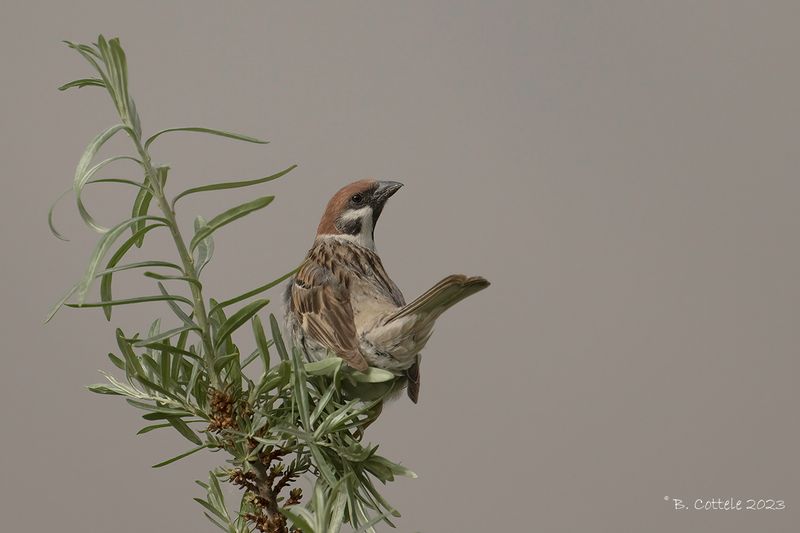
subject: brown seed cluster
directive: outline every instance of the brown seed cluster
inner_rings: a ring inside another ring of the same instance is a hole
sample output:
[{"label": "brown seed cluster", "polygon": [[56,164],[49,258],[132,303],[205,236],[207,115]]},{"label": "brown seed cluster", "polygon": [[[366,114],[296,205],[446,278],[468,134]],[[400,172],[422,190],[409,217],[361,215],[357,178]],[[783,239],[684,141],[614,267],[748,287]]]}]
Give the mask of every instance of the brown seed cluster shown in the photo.
[{"label": "brown seed cluster", "polygon": [[211,421],[208,427],[208,431],[213,432],[218,432],[227,428],[233,428],[235,424],[235,402],[232,396],[226,391],[214,389],[209,390],[211,413]]},{"label": "brown seed cluster", "polygon": [[[278,513],[272,515],[247,513],[243,516],[254,525],[255,529],[263,533],[287,533],[288,531],[286,520],[284,516]],[[299,532],[299,530],[293,529],[292,532]]]},{"label": "brown seed cluster", "polygon": [[290,490],[290,496],[285,505],[294,505],[299,504],[302,498],[302,488],[295,488]]},{"label": "brown seed cluster", "polygon": [[208,431],[213,432],[219,432],[225,429],[236,428],[238,419],[249,419],[253,414],[251,406],[244,399],[238,400],[229,392],[225,390],[212,389],[209,390],[209,401],[211,409],[211,421],[208,427]]},{"label": "brown seed cluster", "polygon": [[257,495],[258,493],[258,488],[256,484],[256,475],[252,472],[244,472],[240,469],[234,469],[229,475],[229,482]]}]

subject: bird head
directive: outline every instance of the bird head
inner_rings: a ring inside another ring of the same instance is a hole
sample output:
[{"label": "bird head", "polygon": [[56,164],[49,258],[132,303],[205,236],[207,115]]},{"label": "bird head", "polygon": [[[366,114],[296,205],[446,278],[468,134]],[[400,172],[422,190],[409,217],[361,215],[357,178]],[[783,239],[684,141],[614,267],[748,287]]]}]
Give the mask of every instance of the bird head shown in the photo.
[{"label": "bird head", "polygon": [[401,188],[403,184],[393,181],[380,181],[368,179],[350,183],[338,191],[328,203],[317,230],[317,237],[337,237],[351,240],[368,248],[374,249],[374,228],[386,202],[391,196]]}]

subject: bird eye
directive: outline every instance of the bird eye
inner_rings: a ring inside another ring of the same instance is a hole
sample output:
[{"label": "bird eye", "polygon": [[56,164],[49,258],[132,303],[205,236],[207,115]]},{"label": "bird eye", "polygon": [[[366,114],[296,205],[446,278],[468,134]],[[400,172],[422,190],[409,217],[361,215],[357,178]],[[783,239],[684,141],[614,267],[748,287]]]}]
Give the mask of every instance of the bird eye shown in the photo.
[{"label": "bird eye", "polygon": [[363,200],[363,195],[359,193],[355,194],[351,197],[351,202],[354,204],[361,204]]}]

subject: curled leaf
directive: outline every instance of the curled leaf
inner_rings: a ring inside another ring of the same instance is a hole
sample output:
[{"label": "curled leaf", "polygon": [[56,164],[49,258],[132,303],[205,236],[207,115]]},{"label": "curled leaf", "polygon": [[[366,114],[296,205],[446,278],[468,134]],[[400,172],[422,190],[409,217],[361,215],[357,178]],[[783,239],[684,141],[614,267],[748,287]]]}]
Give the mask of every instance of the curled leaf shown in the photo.
[{"label": "curled leaf", "polygon": [[166,133],[175,132],[196,132],[203,133],[235,139],[258,144],[267,144],[269,141],[262,140],[252,137],[232,132],[201,127],[178,127],[161,130],[149,137],[146,141],[144,147],[146,149],[160,136]]}]

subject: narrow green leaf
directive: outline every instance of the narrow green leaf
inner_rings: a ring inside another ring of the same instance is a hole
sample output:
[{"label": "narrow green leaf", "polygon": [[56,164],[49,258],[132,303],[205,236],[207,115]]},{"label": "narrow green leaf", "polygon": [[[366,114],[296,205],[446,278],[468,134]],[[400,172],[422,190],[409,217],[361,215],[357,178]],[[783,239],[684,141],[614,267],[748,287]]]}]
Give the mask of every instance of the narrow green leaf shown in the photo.
[{"label": "narrow green leaf", "polygon": [[164,409],[156,411],[152,411],[142,416],[143,419],[151,421],[160,420],[165,420],[179,416],[189,416],[192,414],[184,411],[168,409]]},{"label": "narrow green leaf", "polygon": [[123,393],[104,384],[96,384],[87,386],[87,389],[92,392],[99,394],[112,395],[123,395]]},{"label": "narrow green leaf", "polygon": [[256,348],[256,349],[251,352],[241,363],[241,368],[243,369],[250,365],[255,359],[260,357],[260,350]]},{"label": "narrow green leaf", "polygon": [[112,353],[108,353],[108,357],[114,366],[122,370],[125,370],[125,362],[121,359]]},{"label": "narrow green leaf", "polygon": [[218,510],[206,501],[199,498],[193,498],[193,500],[202,505],[206,509],[213,514],[223,520],[227,520],[227,518]]},{"label": "narrow green leaf", "polygon": [[362,401],[359,397],[346,403],[328,415],[322,423],[315,429],[315,437],[320,438],[327,433],[339,430],[344,423],[357,418],[376,404],[376,400],[360,407]]},{"label": "narrow green leaf", "polygon": [[184,326],[172,329],[159,333],[148,338],[136,341],[132,346],[139,347],[148,347],[152,348],[152,345],[159,342],[172,337],[186,331],[195,330],[199,330],[199,328],[195,326]]},{"label": "narrow green leaf", "polygon": [[340,485],[334,489],[331,490],[335,498],[329,499],[329,505],[324,514],[329,518],[327,533],[339,533],[343,524],[345,510],[347,502],[347,494],[343,487],[342,482],[345,480],[340,480]]},{"label": "narrow green leaf", "polygon": [[56,228],[54,224],[53,217],[54,211],[58,203],[62,199],[73,190],[72,186],[57,197],[57,198],[51,205],[48,211],[48,225],[51,232],[54,236],[63,241],[70,241],[60,233]]},{"label": "narrow green leaf", "polygon": [[192,371],[189,379],[187,383],[186,392],[187,390],[186,397],[187,403],[191,395],[195,393],[195,387],[198,378],[200,374],[200,370],[202,365],[202,361],[198,357],[198,359],[191,361],[192,367]]},{"label": "narrow green leaf", "polygon": [[68,290],[53,306],[48,313],[44,321],[45,324],[49,322],[62,306],[64,306],[66,302],[79,288],[79,284],[76,284]]},{"label": "narrow green leaf", "polygon": [[[146,338],[155,337],[161,333],[161,318],[156,318],[151,324],[148,330]],[[152,356],[154,352],[151,348],[147,348],[145,351],[146,354],[151,357],[153,366],[158,370],[154,359],[152,359]],[[139,340],[138,334],[136,338],[132,340],[132,346],[137,347],[137,343]]]},{"label": "narrow green leaf", "polygon": [[273,314],[270,314],[270,321],[271,331],[275,345],[281,359],[284,360],[289,360],[288,352],[284,343],[277,320]]},{"label": "narrow green leaf", "polygon": [[[112,272],[108,269],[113,269],[137,241],[143,240],[146,233],[158,227],[166,227],[166,224],[160,223],[142,227],[137,231],[118,248],[109,260],[106,266],[106,272],[102,277],[100,284],[100,291],[101,301],[112,301]],[[103,310],[106,319],[110,321],[112,310],[110,306],[105,306]]]},{"label": "narrow green leaf", "polygon": [[147,139],[144,146],[145,150],[160,136],[166,133],[175,132],[196,132],[203,133],[235,139],[258,144],[266,144],[270,141],[266,141],[236,133],[201,127],[178,127],[176,128],[170,128],[162,130],[154,134]]},{"label": "narrow green leaf", "polygon": [[100,34],[96,45],[103,62],[107,68],[109,91],[116,106],[119,114],[125,124],[132,124],[138,121],[132,120],[130,109],[130,101],[127,89],[127,66],[123,51],[119,45],[119,40],[115,38],[108,41]]},{"label": "narrow green leaf", "polygon": [[377,464],[389,469],[394,475],[400,475],[414,479],[418,477],[413,471],[397,463],[391,461],[381,456],[374,455],[369,461],[373,464]]},{"label": "narrow green leaf", "polygon": [[[139,189],[147,188],[147,186],[143,184],[136,181],[126,179],[116,178],[100,178],[96,179],[93,179],[87,182],[86,185],[93,184],[107,183],[120,184],[124,184],[136,187]],[[123,159],[132,159],[138,162],[140,161],[138,159],[125,157],[120,157]]]},{"label": "narrow green leaf", "polygon": [[90,169],[91,163],[97,153],[104,143],[118,132],[128,128],[123,124],[117,124],[100,133],[89,143],[76,168],[73,185],[73,189],[76,196],[79,211],[85,223],[100,233],[105,233],[107,229],[98,226],[87,212],[80,199],[81,192],[87,181],[101,168],[112,161],[116,160],[116,158],[110,158],[96,165]]},{"label": "narrow green leaf", "polygon": [[308,375],[315,376],[330,376],[342,365],[342,359],[338,357],[330,357],[323,360],[309,363],[305,363],[305,370]]},{"label": "narrow green leaf", "polygon": [[193,449],[159,463],[152,466],[152,468],[159,468],[167,465],[177,461],[195,453],[210,446],[209,444],[205,444]]},{"label": "narrow green leaf", "polygon": [[155,411],[162,408],[158,406],[151,403],[143,402],[130,398],[124,401],[129,405],[141,410],[150,412]]},{"label": "narrow green leaf", "polygon": [[[175,347],[168,344],[157,342],[149,343],[143,346],[150,348],[158,350],[166,351],[170,353],[189,357],[195,359],[201,359],[198,355],[180,348]],[[189,327],[185,330],[189,332]]]},{"label": "narrow green leaf", "polygon": [[[129,219],[117,225],[102,236],[95,248],[90,258],[88,266],[82,280],[78,283],[77,294],[78,303],[84,303],[86,294],[98,268],[99,264],[116,240],[129,226],[137,221],[137,219]],[[141,218],[155,220],[164,223],[169,223],[164,218],[148,216]]]},{"label": "narrow green leaf", "polygon": [[255,211],[262,209],[271,203],[274,198],[273,196],[266,196],[250,201],[227,210],[211,219],[208,224],[195,234],[190,243],[190,250],[193,251],[201,241],[220,228]]},{"label": "narrow green leaf", "polygon": [[[169,300],[165,300],[171,309],[186,325],[191,326],[197,326],[192,320],[191,316],[186,313],[179,307],[175,301]],[[171,296],[164,285],[160,281],[157,284],[162,295],[167,296]]]},{"label": "narrow green leaf", "polygon": [[217,477],[214,472],[210,472],[209,481],[210,493],[214,495],[217,500],[222,504],[224,500],[222,490]]},{"label": "narrow green leaf", "polygon": [[[137,432],[137,435],[140,435],[148,433],[157,429],[172,427],[172,423],[166,422],[164,423],[155,424],[144,427]],[[188,422],[205,422],[204,420],[198,419],[196,420],[191,420]]]},{"label": "narrow green leaf", "polygon": [[[199,242],[198,246],[194,251],[194,260],[196,267],[196,271],[198,276],[213,257],[214,249],[214,241],[212,235],[208,235],[206,238]],[[202,216],[196,216],[194,223],[195,234],[208,224]]]},{"label": "narrow green leaf", "polygon": [[[350,520],[354,527],[359,527],[358,532],[376,533],[373,525],[381,520],[368,519],[363,507],[357,486],[351,486],[348,492],[348,509]],[[354,481],[352,485],[357,485]]]},{"label": "narrow green leaf", "polygon": [[308,394],[306,386],[306,377],[302,360],[299,349],[295,349],[293,352],[292,367],[294,379],[294,391],[297,399],[298,409],[303,424],[303,428],[307,431],[311,431],[310,422],[310,415]]},{"label": "narrow green leaf", "polygon": [[[108,42],[114,70],[118,81],[119,98],[125,113],[126,123],[130,124],[136,132],[137,136],[141,136],[141,131],[139,118],[136,112],[134,103],[128,92],[128,76],[126,56],[118,38],[112,38]],[[113,70],[110,65],[108,70]]]},{"label": "narrow green leaf", "polygon": [[159,301],[179,301],[191,305],[192,303],[189,299],[179,296],[147,296],[125,299],[113,300],[106,302],[76,303],[67,303],[66,306],[74,308],[90,308],[107,306],[115,306],[141,303]]},{"label": "narrow green leaf", "polygon": [[[72,186],[61,194],[57,198],[51,205],[48,211],[48,225],[52,234],[61,240],[66,241],[70,241],[57,230],[54,223],[54,211],[59,202],[68,194],[74,190]],[[120,179],[105,178],[103,179],[96,179],[88,181],[85,185],[97,183],[119,183],[133,185],[138,187],[142,187],[142,185],[136,182],[130,180]],[[140,160],[133,158],[128,158],[138,162]],[[122,157],[123,159],[128,157]]]},{"label": "narrow green leaf", "polygon": [[188,332],[185,332],[180,335],[176,344],[175,347],[181,350],[185,350],[186,346],[186,343],[188,339]]},{"label": "narrow green leaf", "polygon": [[266,338],[262,323],[258,315],[254,315],[252,321],[252,327],[258,350],[261,356],[264,367],[264,371],[267,372],[270,368],[270,363],[269,344]]},{"label": "narrow green leaf", "polygon": [[[295,274],[298,269],[294,269],[288,273],[264,285],[235,297],[218,303],[217,307],[223,308],[261,293],[279,284]],[[215,311],[213,307],[211,313]]]},{"label": "narrow green leaf", "polygon": [[306,388],[306,372],[303,363],[303,358],[299,349],[295,348],[292,352],[292,373],[294,377],[294,386],[293,390],[297,404],[297,409],[300,414],[300,419],[303,424],[303,429],[307,431],[311,431],[311,412],[309,408],[308,397],[308,391]]},{"label": "narrow green leaf", "polygon": [[[133,378],[144,386],[148,391],[157,392],[164,396],[177,402],[181,402],[181,398],[157,384],[150,379],[149,375],[156,375],[159,371],[159,367],[151,357],[143,353],[140,360],[146,363],[147,370],[153,370],[145,374],[137,375]],[[150,406],[153,410],[157,410],[160,415],[147,419],[158,419],[170,416],[190,416],[192,413],[184,409],[177,409],[167,408],[157,405],[155,406]],[[133,405],[137,400],[126,400]]]},{"label": "narrow green leaf", "polygon": [[[142,187],[136,197],[132,210],[132,217],[134,218],[147,215],[150,203],[153,197],[152,191],[147,187]],[[158,167],[156,170],[157,178],[160,182],[162,187],[166,183],[168,167]],[[135,236],[144,226],[144,221],[140,221],[131,226],[131,231]],[[135,245],[138,249],[143,245],[144,239],[144,233],[139,238],[135,240]]]},{"label": "narrow green leaf", "polygon": [[84,53],[90,56],[91,63],[96,59],[101,59],[101,58],[95,49],[90,46],[82,44],[76,44],[71,42],[67,40],[62,40],[63,43],[67,44],[70,48],[74,49],[79,52],[83,55]]},{"label": "narrow green leaf", "polygon": [[227,533],[231,533],[230,529],[227,527],[221,524],[217,521],[210,515],[204,511],[204,515],[210,522],[223,531]]},{"label": "narrow green leaf", "polygon": [[233,332],[254,316],[257,312],[268,304],[269,300],[257,300],[248,304],[240,309],[228,318],[219,328],[217,332],[217,337],[215,341],[215,346],[219,347]]},{"label": "narrow green leaf", "polygon": [[81,88],[89,86],[93,86],[106,87],[101,79],[93,78],[86,78],[82,79],[78,79],[67,83],[57,88],[59,91],[63,91],[67,90],[71,88]]},{"label": "narrow green leaf", "polygon": [[136,376],[144,376],[144,371],[138,357],[133,350],[129,341],[125,337],[121,329],[117,328],[115,334],[117,342],[126,363],[126,374]]},{"label": "narrow green leaf", "polygon": [[96,47],[99,53],[102,62],[106,68],[106,78],[104,78],[105,84],[110,94],[120,116],[124,116],[125,111],[120,100],[119,79],[113,63],[107,42],[101,34],[97,39]]},{"label": "narrow green leaf", "polygon": [[315,422],[324,411],[332,399],[336,391],[336,387],[331,384],[323,395],[318,401],[315,407],[310,416],[310,421],[313,425]]},{"label": "narrow green leaf", "polygon": [[202,285],[197,279],[187,276],[171,276],[149,271],[147,271],[142,274],[146,277],[157,280],[166,281],[183,281],[191,284],[202,290]]},{"label": "narrow green leaf", "polygon": [[276,388],[280,388],[288,384],[291,374],[288,361],[282,361],[281,363],[269,371],[265,373],[253,397],[256,398],[265,392],[269,391]]},{"label": "narrow green leaf", "polygon": [[154,430],[162,428],[170,427],[172,426],[168,421],[167,423],[163,423],[151,425],[145,427],[141,429],[137,432],[137,435],[140,435],[145,434]]},{"label": "narrow green leaf", "polygon": [[305,532],[317,533],[317,529],[313,525],[317,523],[314,517],[308,510],[301,506],[293,506],[289,507],[284,507],[280,509],[281,513],[291,520],[294,527]]},{"label": "narrow green leaf", "polygon": [[[292,368],[294,379],[294,384],[293,391],[298,408],[303,428],[307,432],[312,431],[310,420],[310,411],[308,393],[306,386],[307,381],[304,366],[302,359],[301,351],[295,347],[292,353]],[[333,486],[336,482],[336,476],[329,464],[326,460],[322,451],[316,443],[312,440],[307,440],[307,445],[311,454],[314,458],[316,466],[319,470],[321,475],[329,485]],[[271,315],[271,322],[276,328],[277,324],[273,315]],[[278,341],[276,338],[276,345]]]},{"label": "narrow green leaf", "polygon": [[[343,458],[352,463],[360,463],[365,461],[371,457],[375,452],[379,446],[363,446],[358,442],[350,438],[346,445],[339,446],[334,444],[332,448]],[[345,441],[349,438],[345,436]]]},{"label": "narrow green leaf", "polygon": [[182,435],[190,441],[197,445],[202,445],[202,441],[188,425],[180,418],[174,417],[176,418],[168,418],[167,421]]},{"label": "narrow green leaf", "polygon": [[[104,160],[88,169],[84,174],[80,188],[75,189],[77,206],[80,214],[86,224],[99,233],[106,233],[108,229],[97,224],[86,208],[82,198],[83,191],[86,185],[97,183],[117,183],[132,184],[140,188],[140,194],[148,189],[140,184],[129,180],[117,179],[92,179],[95,174],[104,167],[113,162],[121,160],[129,160],[137,162],[141,165],[141,161],[133,157],[127,156],[116,156]],[[139,224],[143,225],[144,221]]]},{"label": "narrow green leaf", "polygon": [[281,444],[285,442],[279,439],[264,439],[264,438],[253,435],[251,438],[259,443],[263,444],[267,446],[273,446]]},{"label": "narrow green leaf", "polygon": [[214,362],[214,370],[217,372],[224,368],[234,359],[239,359],[240,355],[237,351],[217,358]]},{"label": "narrow green leaf", "polygon": [[285,175],[298,166],[292,165],[286,169],[275,174],[262,178],[250,180],[226,182],[216,183],[188,189],[181,192],[172,200],[173,207],[179,199],[192,194],[211,191],[239,188],[251,186],[271,181],[279,178]]},{"label": "narrow green leaf", "polygon": [[375,367],[369,367],[366,372],[353,371],[350,375],[354,381],[364,383],[380,383],[392,380],[396,377],[392,372]]},{"label": "narrow green leaf", "polygon": [[96,273],[96,277],[100,277],[110,273],[114,273],[127,270],[142,268],[147,268],[162,267],[175,269],[180,271],[182,268],[176,264],[164,261],[141,261],[143,262],[138,262],[121,265],[105,269]]},{"label": "narrow green leaf", "polygon": [[362,486],[369,492],[376,502],[393,516],[396,517],[400,517],[401,515],[377,490],[368,476],[359,473],[357,476]]},{"label": "narrow green leaf", "polygon": [[100,66],[96,60],[102,60],[101,55],[96,50],[89,46],[80,44],[76,44],[68,41],[62,41],[65,43],[71,48],[75,50],[84,57],[85,60],[91,64],[100,76],[104,86],[106,87],[107,91],[114,101],[116,106],[116,100],[114,94],[114,89],[108,76],[104,70]]},{"label": "narrow green leaf", "polygon": [[[209,319],[212,341],[219,338],[218,333],[220,328],[227,320],[224,310],[220,308],[212,297],[209,301],[210,308],[214,310],[214,312],[209,314]],[[222,344],[218,346],[214,343],[217,349],[215,350],[219,353],[231,353],[239,350],[235,350],[234,343],[230,337],[225,338],[223,337]]]},{"label": "narrow green leaf", "polygon": [[382,513],[375,516],[366,522],[353,532],[355,533],[359,533],[374,532],[374,526],[383,520],[388,520],[388,513]]}]

